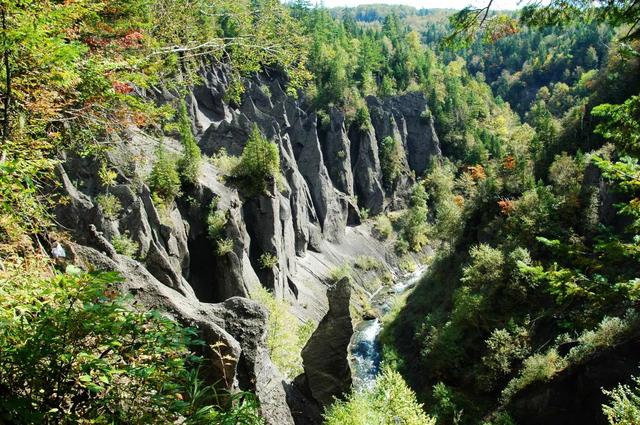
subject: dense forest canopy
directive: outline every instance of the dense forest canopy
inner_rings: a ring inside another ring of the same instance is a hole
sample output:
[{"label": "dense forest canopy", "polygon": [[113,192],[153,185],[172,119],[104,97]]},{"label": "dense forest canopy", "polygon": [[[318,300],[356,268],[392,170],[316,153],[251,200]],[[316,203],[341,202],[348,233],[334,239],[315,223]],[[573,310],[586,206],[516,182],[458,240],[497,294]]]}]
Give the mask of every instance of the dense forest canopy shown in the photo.
[{"label": "dense forest canopy", "polygon": [[[138,311],[113,289],[122,279],[110,273],[87,273],[49,258],[42,241],[64,235],[52,216],[54,207],[69,201],[60,195],[57,168],[67,154],[100,161],[101,212],[117,215],[121,207],[110,191],[119,176],[107,159],[111,148],[128,140],[127,129],[138,128],[156,137],[177,136],[183,147],[180,159],[170,157],[161,143],[146,181],[158,209],[168,209],[197,181],[203,159],[184,98],[192,88],[202,83],[202,69],[212,63],[229,71],[226,103],[240,105],[248,78],[261,74],[278,75],[289,97],[317,116],[318,128],[327,128],[333,110],[343,111],[347,127],[363,133],[373,126],[367,100],[416,93],[427,98],[420,119],[434,124],[443,152],[418,176],[403,163],[401,141],[390,137],[378,142],[379,160],[385,190],[409,175],[413,184],[400,211],[385,211],[370,219],[376,232],[392,237],[395,254],[422,253],[427,245],[437,249],[426,276],[384,322],[384,369],[374,388],[350,396],[325,411],[326,423],[387,423],[400,417],[405,423],[514,424],[528,415],[526,399],[547,390],[551,393],[590,365],[608,378],[581,389],[598,405],[585,407],[579,400],[567,409],[552,400],[540,409],[541,421],[594,414],[612,424],[640,423],[639,356],[627,370],[603,367],[597,358],[618,359],[619,350],[638,348],[640,287],[640,2],[625,0],[606,2],[553,0],[545,5],[531,4],[516,12],[496,12],[487,6],[456,11],[381,5],[328,9],[300,0],[284,4],[277,0],[180,0],[56,1],[2,0],[0,6],[2,30],[0,180],[0,422],[23,423],[263,423],[251,393],[221,394],[203,382],[209,354],[226,364],[220,347],[203,348],[195,333],[152,311]],[[238,158],[221,153],[210,161],[251,196],[282,188],[281,152],[255,125]],[[228,218],[214,208],[206,216],[208,232],[219,254],[232,252],[233,240],[222,236]],[[264,269],[278,268],[278,259],[266,252],[259,258]],[[264,300],[288,322],[288,311],[266,294]],[[118,251],[133,253],[138,249],[128,238],[119,239]]]}]

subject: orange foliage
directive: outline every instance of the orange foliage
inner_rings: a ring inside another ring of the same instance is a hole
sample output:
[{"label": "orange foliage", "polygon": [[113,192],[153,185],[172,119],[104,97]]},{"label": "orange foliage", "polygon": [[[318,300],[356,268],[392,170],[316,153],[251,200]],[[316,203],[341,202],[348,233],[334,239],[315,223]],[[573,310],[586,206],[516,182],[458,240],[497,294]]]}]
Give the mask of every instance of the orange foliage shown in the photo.
[{"label": "orange foliage", "polygon": [[132,92],[133,91],[133,87],[127,83],[120,82],[115,80],[112,84],[112,86],[116,93],[121,94],[128,94]]},{"label": "orange foliage", "polygon": [[503,161],[503,167],[508,170],[513,170],[516,166],[516,160],[513,156],[509,155],[510,156],[505,157]]},{"label": "orange foliage", "polygon": [[514,211],[515,207],[515,203],[511,200],[505,199],[503,199],[497,202],[500,208],[502,214],[507,215]]},{"label": "orange foliage", "polygon": [[118,43],[121,47],[126,48],[136,48],[141,46],[143,37],[143,34],[137,31],[131,31],[119,40]]},{"label": "orange foliage", "polygon": [[461,208],[463,207],[465,202],[464,198],[460,195],[456,195],[453,199],[454,203],[459,207]]},{"label": "orange foliage", "polygon": [[484,168],[481,164],[477,164],[477,165],[467,167],[468,171],[470,172],[473,179],[476,180],[482,180],[486,178],[486,174]]}]

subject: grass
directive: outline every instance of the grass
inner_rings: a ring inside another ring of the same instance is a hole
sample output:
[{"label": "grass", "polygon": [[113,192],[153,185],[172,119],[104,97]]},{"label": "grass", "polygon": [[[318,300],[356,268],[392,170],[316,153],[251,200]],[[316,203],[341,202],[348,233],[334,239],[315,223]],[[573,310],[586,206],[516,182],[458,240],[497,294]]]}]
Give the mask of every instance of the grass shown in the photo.
[{"label": "grass", "polygon": [[379,271],[384,269],[384,264],[379,260],[371,256],[362,255],[357,257],[354,263],[354,266],[359,269],[365,271],[369,271],[374,270]]},{"label": "grass", "polygon": [[285,376],[291,379],[303,372],[301,352],[316,327],[312,321],[302,322],[295,317],[289,310],[289,305],[283,300],[277,299],[267,289],[260,287],[253,295],[254,299],[266,307],[269,312],[267,345],[272,361]]}]

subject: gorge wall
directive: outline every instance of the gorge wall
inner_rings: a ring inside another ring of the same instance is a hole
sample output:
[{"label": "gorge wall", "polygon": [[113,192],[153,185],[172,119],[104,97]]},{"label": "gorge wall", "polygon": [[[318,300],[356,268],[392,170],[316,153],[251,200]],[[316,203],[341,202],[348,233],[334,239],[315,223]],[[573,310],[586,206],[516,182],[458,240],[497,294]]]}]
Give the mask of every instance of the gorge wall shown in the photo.
[{"label": "gorge wall", "polygon": [[[239,106],[224,100],[229,81],[225,68],[209,66],[202,71],[203,83],[191,91],[186,100],[201,151],[209,157],[224,149],[231,155],[240,155],[254,124],[279,148],[283,179],[271,194],[248,196],[223,180],[220,170],[204,160],[197,184],[185,189],[176,204],[161,212],[145,182],[161,142],[168,153],[180,154],[181,141],[164,135],[160,140],[134,127],[107,155],[111,167],[118,172],[117,185],[104,189],[98,177],[99,164],[93,159],[64,156],[58,169],[65,200],[57,209],[57,220],[73,241],[66,244],[72,260],[90,269],[118,270],[124,277],[122,289],[132,293],[136,301],[148,308],[157,308],[184,324],[197,327],[208,345],[221,341],[219,348],[234,361],[221,361],[219,353],[209,349],[211,381],[223,381],[227,386],[256,391],[266,420],[272,424],[294,423],[285,399],[290,387],[271,363],[265,344],[267,315],[263,307],[247,298],[261,285],[288,302],[297,318],[319,322],[328,310],[326,291],[328,271],[362,255],[374,257],[393,268],[396,260],[388,246],[372,237],[368,223],[362,224],[362,208],[373,214],[404,207],[405,195],[417,176],[424,172],[431,158],[440,155],[440,146],[424,96],[416,92],[386,99],[367,98],[372,123],[364,128],[347,122],[344,111],[332,107],[322,119],[301,99],[295,99],[284,93],[282,79],[261,75],[245,81],[246,89]],[[389,136],[401,145],[403,173],[391,189],[384,186],[380,158],[380,143]],[[233,250],[219,257],[207,235],[206,219],[213,201],[227,218],[224,232],[233,242]],[[138,261],[115,253],[113,238],[126,234],[139,245]],[[116,196],[123,208],[116,218],[107,216],[95,200],[104,191]],[[277,256],[277,265],[265,269],[258,260],[264,252]],[[368,293],[376,290],[365,276],[355,276],[354,283]],[[175,94],[160,89],[150,94],[164,102],[175,100]]]}]

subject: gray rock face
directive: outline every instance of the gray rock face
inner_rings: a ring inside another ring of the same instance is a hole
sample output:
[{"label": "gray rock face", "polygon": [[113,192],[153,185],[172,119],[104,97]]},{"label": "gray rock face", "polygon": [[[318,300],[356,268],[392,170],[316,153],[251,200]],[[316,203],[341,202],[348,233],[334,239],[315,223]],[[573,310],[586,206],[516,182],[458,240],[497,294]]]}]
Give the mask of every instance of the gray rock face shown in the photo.
[{"label": "gray rock face", "polygon": [[429,112],[427,100],[422,93],[413,92],[398,96],[385,98],[384,101],[372,96],[368,97],[367,101],[374,126],[379,137],[384,137],[394,134],[394,125],[389,122],[389,114],[393,115],[395,122],[395,126],[400,134],[405,150],[410,168],[419,176],[423,174],[427,168],[431,157],[441,155],[440,144],[434,127],[433,118]]},{"label": "gray rock face", "polygon": [[269,425],[293,425],[293,420],[286,399],[285,384],[284,379],[270,360],[266,346],[266,337],[268,316],[265,308],[253,301],[244,298],[234,297],[215,307],[218,311],[218,315],[224,318],[226,330],[239,342],[242,349],[238,371],[238,377],[241,388],[251,389],[256,395],[260,402],[260,410],[263,417]]},{"label": "gray rock face", "polygon": [[373,128],[369,126],[365,131],[358,129],[352,131],[352,138],[356,139],[358,143],[354,143],[352,160],[354,163],[354,169],[355,191],[358,198],[358,204],[369,210],[372,215],[378,214],[383,211],[385,198],[381,183],[382,179],[382,175],[378,153],[378,147]]},{"label": "gray rock face", "polygon": [[[383,100],[368,98],[373,126],[362,132],[348,126],[343,112],[331,108],[327,125],[319,129],[316,116],[303,101],[287,96],[278,77],[256,76],[248,81],[241,103],[235,104],[223,99],[230,81],[228,68],[206,65],[202,70],[203,82],[185,98],[200,148],[205,155],[211,155],[223,148],[231,155],[240,155],[254,124],[279,148],[282,178],[268,195],[249,196],[223,180],[219,171],[205,159],[197,184],[183,187],[184,195],[166,209],[158,209],[144,180],[149,173],[160,141],[171,157],[182,154],[180,141],[167,137],[161,141],[132,128],[108,155],[109,167],[117,172],[117,184],[107,190],[123,206],[114,217],[106,215],[96,198],[107,191],[96,174],[101,165],[90,159],[64,158],[58,169],[63,189],[71,201],[56,208],[57,220],[68,229],[78,244],[75,251],[87,267],[118,271],[126,278],[121,289],[131,292],[141,305],[160,309],[181,324],[197,327],[208,345],[217,344],[218,349],[205,352],[211,367],[205,371],[210,382],[223,381],[227,387],[254,390],[261,402],[262,413],[269,424],[293,424],[286,398],[306,414],[298,417],[298,423],[320,423],[320,411],[314,400],[323,405],[349,390],[351,380],[346,351],[353,331],[349,311],[350,283],[342,281],[327,291],[323,280],[331,268],[364,254],[386,261],[384,245],[372,238],[367,226],[350,228],[361,223],[359,206],[375,214],[402,204],[402,198],[413,181],[409,171],[386,194],[383,187],[379,151],[380,140],[389,135],[403,144],[405,167],[421,175],[431,157],[440,153],[431,118],[419,118],[428,104],[422,95],[410,94]],[[285,383],[271,361],[265,346],[267,316],[263,308],[247,299],[261,285],[272,289],[276,297],[288,300],[296,317],[322,322],[303,351],[305,377],[296,385]],[[225,215],[224,236],[234,242],[231,251],[218,256],[208,235],[207,217],[215,199],[216,208]],[[117,254],[112,242],[119,236],[127,236],[139,245],[134,259]],[[161,102],[176,100],[178,94],[162,89],[148,91]],[[259,257],[266,252],[277,257],[277,265],[264,269]],[[356,277],[356,285],[366,286],[367,276]],[[315,404],[308,412],[301,407],[309,400]],[[220,355],[228,355],[233,361],[222,362]]]},{"label": "gray rock face", "polygon": [[329,310],[302,351],[303,365],[309,388],[314,399],[323,406],[327,406],[333,401],[334,397],[340,397],[348,392],[351,386],[351,374],[348,362],[348,346],[353,333],[352,322],[349,309],[351,292],[349,279],[344,278],[328,290]]},{"label": "gray rock face", "polygon": [[354,195],[353,184],[353,176],[351,166],[350,140],[347,135],[347,131],[345,127],[345,118],[344,113],[335,108],[331,108],[330,111],[328,127],[326,130],[322,128],[320,130],[323,154],[331,180],[336,188],[348,195]]}]

